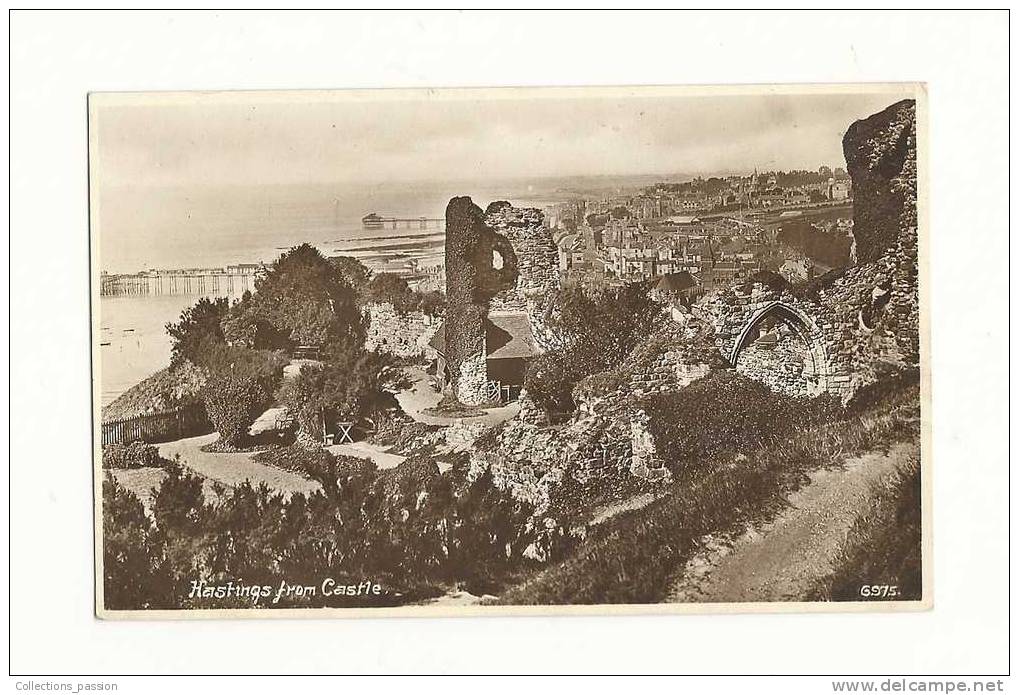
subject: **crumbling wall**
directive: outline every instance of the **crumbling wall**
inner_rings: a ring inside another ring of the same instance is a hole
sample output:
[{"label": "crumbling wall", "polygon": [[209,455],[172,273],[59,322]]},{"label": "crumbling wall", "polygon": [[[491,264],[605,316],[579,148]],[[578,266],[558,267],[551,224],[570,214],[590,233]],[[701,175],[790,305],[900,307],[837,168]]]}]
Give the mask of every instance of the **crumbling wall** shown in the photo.
[{"label": "crumbling wall", "polygon": [[544,214],[536,208],[516,208],[506,201],[498,201],[490,204],[486,210],[485,222],[489,227],[509,240],[516,256],[518,276],[514,285],[500,292],[493,298],[490,308],[494,311],[506,311],[533,312],[536,304],[540,304],[546,295],[559,287],[558,250],[550,230],[544,226]]},{"label": "crumbling wall", "polygon": [[438,326],[438,320],[419,311],[413,311],[401,314],[388,302],[366,304],[363,311],[368,320],[365,343],[366,349],[384,352],[403,358],[414,358],[424,356],[428,347],[428,343],[434,335]]},{"label": "crumbling wall", "polygon": [[916,190],[916,149],[915,100],[903,100],[876,114],[851,124],[843,139],[843,149],[853,189],[855,254],[858,265],[877,261],[900,241],[915,249],[917,234]]},{"label": "crumbling wall", "polygon": [[[511,243],[506,237],[492,230],[485,222],[482,210],[467,197],[457,197],[450,200],[446,210],[445,262],[447,283],[446,290],[447,304],[444,324],[445,356],[450,378],[448,386],[450,394],[466,405],[484,402],[487,379],[484,324],[492,298],[500,292],[514,287],[518,276],[516,256]],[[501,267],[495,267],[494,252],[501,257]]]},{"label": "crumbling wall", "polygon": [[571,420],[556,427],[550,426],[545,415],[523,393],[520,416],[506,424],[495,438],[495,444],[489,451],[473,453],[472,475],[489,469],[497,485],[530,502],[542,513],[549,501],[549,492],[567,476],[581,483],[638,479],[648,484],[663,484],[672,479],[666,463],[659,459],[647,426],[647,416],[637,404],[646,396],[680,389],[722,365],[712,339],[713,331],[710,325],[696,318],[686,317],[683,324],[667,319],[618,368],[586,378],[573,391],[579,407]]}]

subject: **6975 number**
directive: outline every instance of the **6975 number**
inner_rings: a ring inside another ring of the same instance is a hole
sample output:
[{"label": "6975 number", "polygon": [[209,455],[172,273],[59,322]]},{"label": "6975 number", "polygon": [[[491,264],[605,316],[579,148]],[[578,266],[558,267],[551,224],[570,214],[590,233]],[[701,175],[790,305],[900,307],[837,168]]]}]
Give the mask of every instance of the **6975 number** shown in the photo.
[{"label": "6975 number", "polygon": [[860,593],[861,597],[865,598],[892,599],[900,596],[900,591],[898,585],[880,584],[865,584],[860,587]]}]

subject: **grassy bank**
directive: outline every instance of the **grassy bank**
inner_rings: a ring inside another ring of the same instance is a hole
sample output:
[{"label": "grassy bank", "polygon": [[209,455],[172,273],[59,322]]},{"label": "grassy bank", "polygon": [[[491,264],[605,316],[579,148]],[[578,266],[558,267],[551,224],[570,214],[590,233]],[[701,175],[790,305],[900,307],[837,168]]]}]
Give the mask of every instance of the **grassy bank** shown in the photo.
[{"label": "grassy bank", "polygon": [[[918,600],[922,599],[921,552],[921,472],[919,459],[913,457],[899,474],[875,491],[870,513],[858,519],[848,534],[834,573],[818,582],[816,591],[808,600],[858,601],[863,600]],[[896,587],[894,592],[865,596],[861,594],[861,581],[870,587]]]},{"label": "grassy bank", "polygon": [[182,366],[174,368],[168,367],[160,370],[136,384],[102,408],[102,422],[134,417],[148,413],[165,411],[180,405],[186,405],[198,402],[198,391],[202,383],[202,375],[192,366]]},{"label": "grassy bank", "polygon": [[919,431],[918,394],[915,385],[893,394],[884,394],[874,406],[809,429],[802,429],[777,441],[768,442],[751,451],[697,466],[698,473],[679,479],[664,497],[642,509],[626,512],[598,527],[571,557],[542,571],[500,596],[503,604],[610,603],[652,603],[664,600],[673,576],[698,549],[698,540],[705,535],[739,531],[748,523],[760,523],[774,516],[784,506],[786,497],[805,483],[811,470],[839,466],[851,456],[902,441],[916,440]]}]

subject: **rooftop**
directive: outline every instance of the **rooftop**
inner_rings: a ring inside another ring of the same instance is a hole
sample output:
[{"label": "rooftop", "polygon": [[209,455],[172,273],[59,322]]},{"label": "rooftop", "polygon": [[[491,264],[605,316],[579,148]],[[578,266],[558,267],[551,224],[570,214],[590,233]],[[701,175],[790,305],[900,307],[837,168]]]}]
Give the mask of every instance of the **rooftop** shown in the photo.
[{"label": "rooftop", "polygon": [[[528,317],[524,312],[514,314],[494,314],[489,316],[485,323],[487,359],[529,358],[538,354]],[[439,329],[428,344],[441,353],[445,353],[445,324]]]}]

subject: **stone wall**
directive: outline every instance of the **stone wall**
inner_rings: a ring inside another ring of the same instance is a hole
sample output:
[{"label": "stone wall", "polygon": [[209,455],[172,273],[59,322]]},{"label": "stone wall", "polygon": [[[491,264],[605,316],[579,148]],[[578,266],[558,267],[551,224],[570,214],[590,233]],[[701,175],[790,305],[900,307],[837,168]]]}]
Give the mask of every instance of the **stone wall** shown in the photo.
[{"label": "stone wall", "polygon": [[[450,200],[446,210],[445,262],[447,283],[446,289],[447,305],[444,321],[445,357],[451,377],[448,387],[451,394],[466,404],[479,404],[487,398],[484,389],[487,382],[485,359],[485,320],[488,315],[490,301],[499,293],[514,287],[518,277],[516,256],[511,243],[506,237],[492,230],[485,222],[484,212],[468,197],[458,197]],[[495,252],[503,259],[500,268],[493,263]]]},{"label": "stone wall", "polygon": [[854,233],[856,262],[863,264],[878,260],[900,240],[915,248],[917,235],[916,188],[916,146],[915,101],[903,100],[880,112],[852,124],[843,138],[843,148],[854,195]]},{"label": "stone wall", "polygon": [[399,314],[390,302],[368,304],[362,309],[368,320],[365,344],[367,349],[391,354],[404,358],[423,357],[428,349],[428,344],[438,328],[439,320],[426,315],[420,311],[415,311]]},{"label": "stone wall", "polygon": [[490,203],[486,211],[485,222],[489,227],[507,238],[512,246],[517,260],[517,279],[513,287],[504,290],[493,297],[490,307],[492,311],[534,311],[536,305],[540,305],[545,296],[559,287],[558,250],[550,230],[544,226],[544,214],[536,208],[517,208],[505,201]]},{"label": "stone wall", "polygon": [[549,492],[567,476],[585,484],[598,480],[622,480],[636,477],[650,484],[663,484],[671,480],[671,474],[657,455],[647,424],[647,416],[638,403],[646,396],[680,389],[722,365],[711,337],[713,332],[707,323],[687,316],[682,324],[665,317],[656,331],[646,340],[616,369],[589,377],[579,384],[574,393],[579,408],[570,421],[551,428],[544,414],[523,394],[521,398],[521,413],[501,430],[491,451],[474,453],[472,460],[473,476],[490,469],[497,485],[536,505],[540,515],[549,502]]},{"label": "stone wall", "polygon": [[446,248],[447,308],[445,322],[446,359],[454,379],[449,390],[463,403],[473,405],[487,401],[485,365],[484,322],[490,312],[527,313],[536,345],[545,350],[550,342],[545,327],[546,301],[559,284],[558,251],[550,231],[544,226],[543,213],[536,208],[516,208],[506,201],[493,202],[484,213],[467,197],[451,198],[446,213]]},{"label": "stone wall", "polygon": [[784,330],[779,330],[779,340],[773,344],[751,343],[740,352],[735,365],[736,371],[743,375],[767,385],[771,390],[788,395],[797,396],[808,394],[811,388],[809,365],[810,361],[809,346],[793,331],[783,325]]}]

